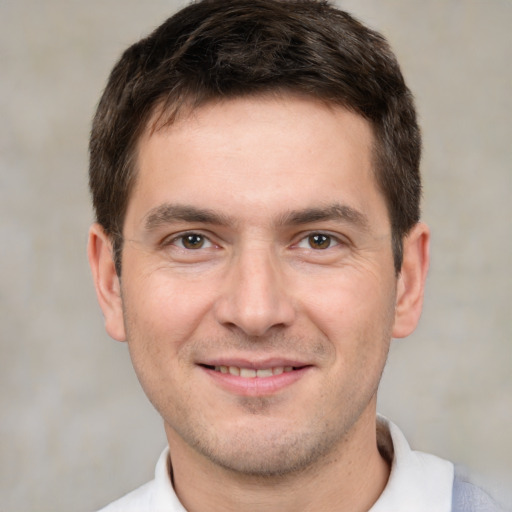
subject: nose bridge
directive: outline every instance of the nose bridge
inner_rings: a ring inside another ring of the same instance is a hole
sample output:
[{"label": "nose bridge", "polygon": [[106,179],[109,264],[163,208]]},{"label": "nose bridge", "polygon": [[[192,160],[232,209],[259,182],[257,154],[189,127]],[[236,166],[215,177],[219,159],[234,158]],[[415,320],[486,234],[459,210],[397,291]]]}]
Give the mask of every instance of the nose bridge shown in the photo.
[{"label": "nose bridge", "polygon": [[225,325],[235,326],[252,336],[261,336],[274,327],[288,325],[293,321],[294,313],[293,305],[286,289],[282,265],[274,251],[266,244],[261,244],[257,246],[249,244],[238,252],[233,258],[217,308],[218,320]]}]

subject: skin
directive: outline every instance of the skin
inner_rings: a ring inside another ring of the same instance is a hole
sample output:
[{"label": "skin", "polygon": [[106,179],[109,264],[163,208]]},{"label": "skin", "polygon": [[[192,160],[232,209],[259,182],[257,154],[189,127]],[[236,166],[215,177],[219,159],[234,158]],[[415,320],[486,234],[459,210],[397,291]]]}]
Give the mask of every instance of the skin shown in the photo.
[{"label": "skin", "polygon": [[[133,364],[144,390],[164,420],[171,455],[175,490],[188,511],[241,510],[368,510],[384,489],[390,470],[376,449],[376,393],[392,337],[406,337],[414,328],[419,318],[428,263],[428,229],[420,222],[404,241],[404,263],[399,277],[394,272],[389,215],[372,173],[372,131],[367,121],[355,114],[302,97],[236,99],[204,106],[169,127],[145,133],[138,144],[138,175],[125,218],[121,279],[115,274],[110,242],[99,225],[91,226],[88,256],[109,335],[128,344]],[[225,376],[212,368],[221,364],[260,369],[288,364],[299,369],[267,380]]]}]

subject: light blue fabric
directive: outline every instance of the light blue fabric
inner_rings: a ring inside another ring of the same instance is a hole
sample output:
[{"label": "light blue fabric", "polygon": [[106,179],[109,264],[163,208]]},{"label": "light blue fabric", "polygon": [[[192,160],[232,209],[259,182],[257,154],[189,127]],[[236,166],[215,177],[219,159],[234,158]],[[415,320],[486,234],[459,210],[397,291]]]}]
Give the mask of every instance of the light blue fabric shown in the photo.
[{"label": "light blue fabric", "polygon": [[452,500],[452,512],[505,512],[485,491],[468,481],[467,477],[463,476],[461,469],[456,467],[453,489]]}]

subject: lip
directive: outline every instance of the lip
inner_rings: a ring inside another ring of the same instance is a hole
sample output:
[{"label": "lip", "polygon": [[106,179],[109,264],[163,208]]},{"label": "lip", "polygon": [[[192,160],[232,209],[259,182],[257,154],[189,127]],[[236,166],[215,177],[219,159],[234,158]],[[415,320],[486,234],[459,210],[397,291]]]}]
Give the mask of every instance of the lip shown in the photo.
[{"label": "lip", "polygon": [[[241,396],[270,396],[276,394],[295,383],[304,377],[312,370],[313,365],[295,360],[278,358],[259,360],[251,360],[235,358],[221,358],[198,364],[199,368],[220,387],[227,392]],[[228,373],[222,373],[214,369],[220,366],[232,366],[257,370],[280,367],[293,367],[292,371],[282,373],[262,378],[259,377],[249,378],[242,377]]]},{"label": "lip", "polygon": [[248,368],[257,370],[261,369],[277,367],[285,367],[289,366],[294,367],[299,367],[312,366],[312,363],[296,359],[277,357],[261,357],[263,358],[253,357],[250,359],[239,357],[221,357],[198,361],[198,364],[202,366],[234,366],[242,368]]}]

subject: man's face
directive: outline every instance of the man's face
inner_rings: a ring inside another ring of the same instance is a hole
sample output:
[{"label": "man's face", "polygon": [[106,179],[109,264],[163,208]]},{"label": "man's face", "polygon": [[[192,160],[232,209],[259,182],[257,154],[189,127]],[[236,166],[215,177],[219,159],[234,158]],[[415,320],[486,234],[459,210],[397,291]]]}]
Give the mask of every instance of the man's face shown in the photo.
[{"label": "man's face", "polygon": [[385,202],[372,177],[372,130],[365,120],[349,111],[298,98],[273,99],[253,98],[218,103],[200,108],[170,127],[143,136],[139,145],[137,178],[125,219],[121,285],[122,307],[106,315],[109,333],[119,339],[127,338],[132,361],[143,388],[164,419],[172,454],[184,450],[228,468],[252,474],[275,474],[297,470],[336,450],[374,417],[375,396],[394,326],[397,285],[391,248],[391,230]]}]

